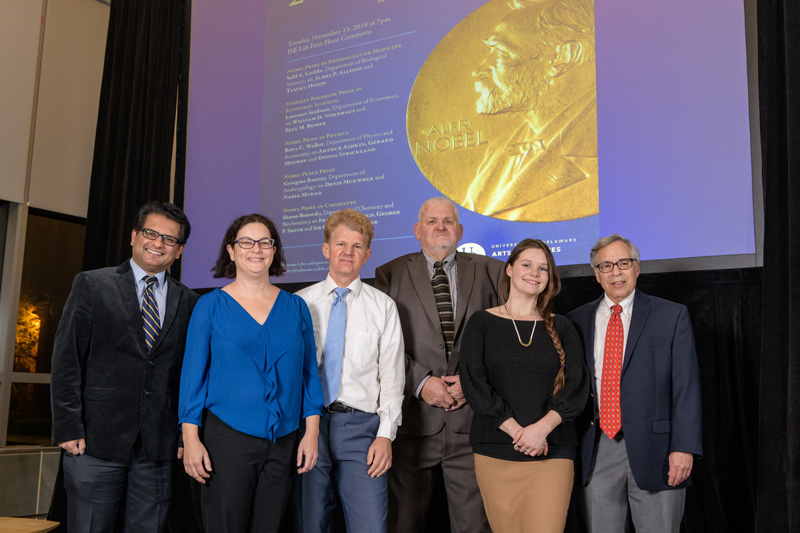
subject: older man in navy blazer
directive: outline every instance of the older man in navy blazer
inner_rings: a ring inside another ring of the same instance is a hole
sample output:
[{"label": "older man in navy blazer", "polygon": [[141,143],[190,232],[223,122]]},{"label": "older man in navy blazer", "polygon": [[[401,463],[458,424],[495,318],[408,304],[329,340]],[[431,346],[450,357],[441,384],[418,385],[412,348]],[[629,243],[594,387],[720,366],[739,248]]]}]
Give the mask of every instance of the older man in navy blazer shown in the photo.
[{"label": "older man in navy blazer", "polygon": [[589,532],[624,532],[629,508],[637,532],[678,532],[684,509],[685,488],[690,482],[694,456],[702,454],[702,430],[700,380],[693,332],[687,308],[683,305],[647,295],[635,289],[639,271],[639,252],[635,245],[620,235],[615,234],[599,240],[591,251],[591,262],[597,279],[606,293],[598,299],[569,313],[584,341],[586,362],[592,375],[592,399],[578,425],[581,447],[577,469],[583,484],[582,501]]}]

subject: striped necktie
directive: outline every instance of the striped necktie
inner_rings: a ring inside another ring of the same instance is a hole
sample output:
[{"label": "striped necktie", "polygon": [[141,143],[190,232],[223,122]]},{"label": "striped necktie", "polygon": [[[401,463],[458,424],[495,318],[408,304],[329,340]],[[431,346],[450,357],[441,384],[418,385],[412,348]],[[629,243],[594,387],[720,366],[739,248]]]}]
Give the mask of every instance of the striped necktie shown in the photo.
[{"label": "striped necktie", "polygon": [[158,307],[154,295],[154,286],[157,281],[157,277],[148,275],[143,278],[146,285],[143,296],[141,310],[143,321],[143,325],[148,354],[152,349],[158,336],[160,329],[160,323]]},{"label": "striped necktie", "polygon": [[431,281],[444,340],[446,347],[446,356],[449,361],[452,350],[454,339],[454,316],[450,289],[447,275],[444,270],[444,263],[439,261],[434,262],[434,273]]}]

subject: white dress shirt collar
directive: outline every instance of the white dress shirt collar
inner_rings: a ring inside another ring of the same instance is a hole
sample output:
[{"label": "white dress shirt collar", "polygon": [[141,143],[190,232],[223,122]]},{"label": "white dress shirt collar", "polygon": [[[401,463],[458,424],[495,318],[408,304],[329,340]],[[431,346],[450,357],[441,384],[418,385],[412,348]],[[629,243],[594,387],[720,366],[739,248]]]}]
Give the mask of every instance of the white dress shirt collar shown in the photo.
[{"label": "white dress shirt collar", "polygon": [[[357,298],[360,294],[362,287],[363,283],[359,276],[355,280],[350,283],[347,287],[352,292],[352,298]],[[329,273],[326,278],[323,285],[324,293],[330,295],[339,285],[334,281]],[[348,297],[344,299],[347,301]]]},{"label": "white dress shirt collar", "polygon": [[[618,304],[622,306],[622,315],[627,316],[631,316],[636,289],[635,290]],[[611,315],[611,306],[617,305],[604,292],[604,298],[600,305],[598,312],[603,313],[604,318],[608,319]]]}]

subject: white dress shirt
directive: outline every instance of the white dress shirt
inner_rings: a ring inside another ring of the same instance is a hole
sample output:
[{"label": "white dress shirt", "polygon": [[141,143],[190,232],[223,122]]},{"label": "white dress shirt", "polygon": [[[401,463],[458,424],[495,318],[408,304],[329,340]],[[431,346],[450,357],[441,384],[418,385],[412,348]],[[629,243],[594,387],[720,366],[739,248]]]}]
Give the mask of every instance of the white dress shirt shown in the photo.
[{"label": "white dress shirt", "polygon": [[[347,287],[351,290],[344,298],[347,308],[345,339],[340,386],[336,401],[362,411],[379,414],[380,424],[376,435],[394,440],[401,418],[404,382],[404,345],[398,313],[394,301],[385,294],[364,283],[358,278]],[[296,294],[304,299],[309,308],[314,327],[318,367],[322,369],[329,317],[337,286],[329,274],[324,281],[300,290]]]},{"label": "white dress shirt", "polygon": [[[611,306],[617,305],[606,295],[596,311],[595,324],[594,353],[595,387],[596,392],[595,397],[596,405],[599,410],[600,402],[601,381],[606,334],[608,323],[612,313]],[[623,349],[623,364],[631,320],[635,291],[635,290],[618,304],[622,306],[621,318],[623,327],[624,338]]]}]

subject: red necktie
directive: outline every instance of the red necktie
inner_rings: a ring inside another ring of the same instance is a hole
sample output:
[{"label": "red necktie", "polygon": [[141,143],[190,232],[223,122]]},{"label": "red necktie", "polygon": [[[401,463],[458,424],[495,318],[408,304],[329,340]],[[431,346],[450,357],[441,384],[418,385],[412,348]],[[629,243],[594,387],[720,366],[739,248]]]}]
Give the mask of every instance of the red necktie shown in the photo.
[{"label": "red necktie", "polygon": [[621,428],[620,393],[620,386],[623,355],[624,335],[623,326],[620,314],[622,310],[621,305],[614,305],[608,324],[605,341],[601,381],[600,410],[600,427],[612,440]]}]

